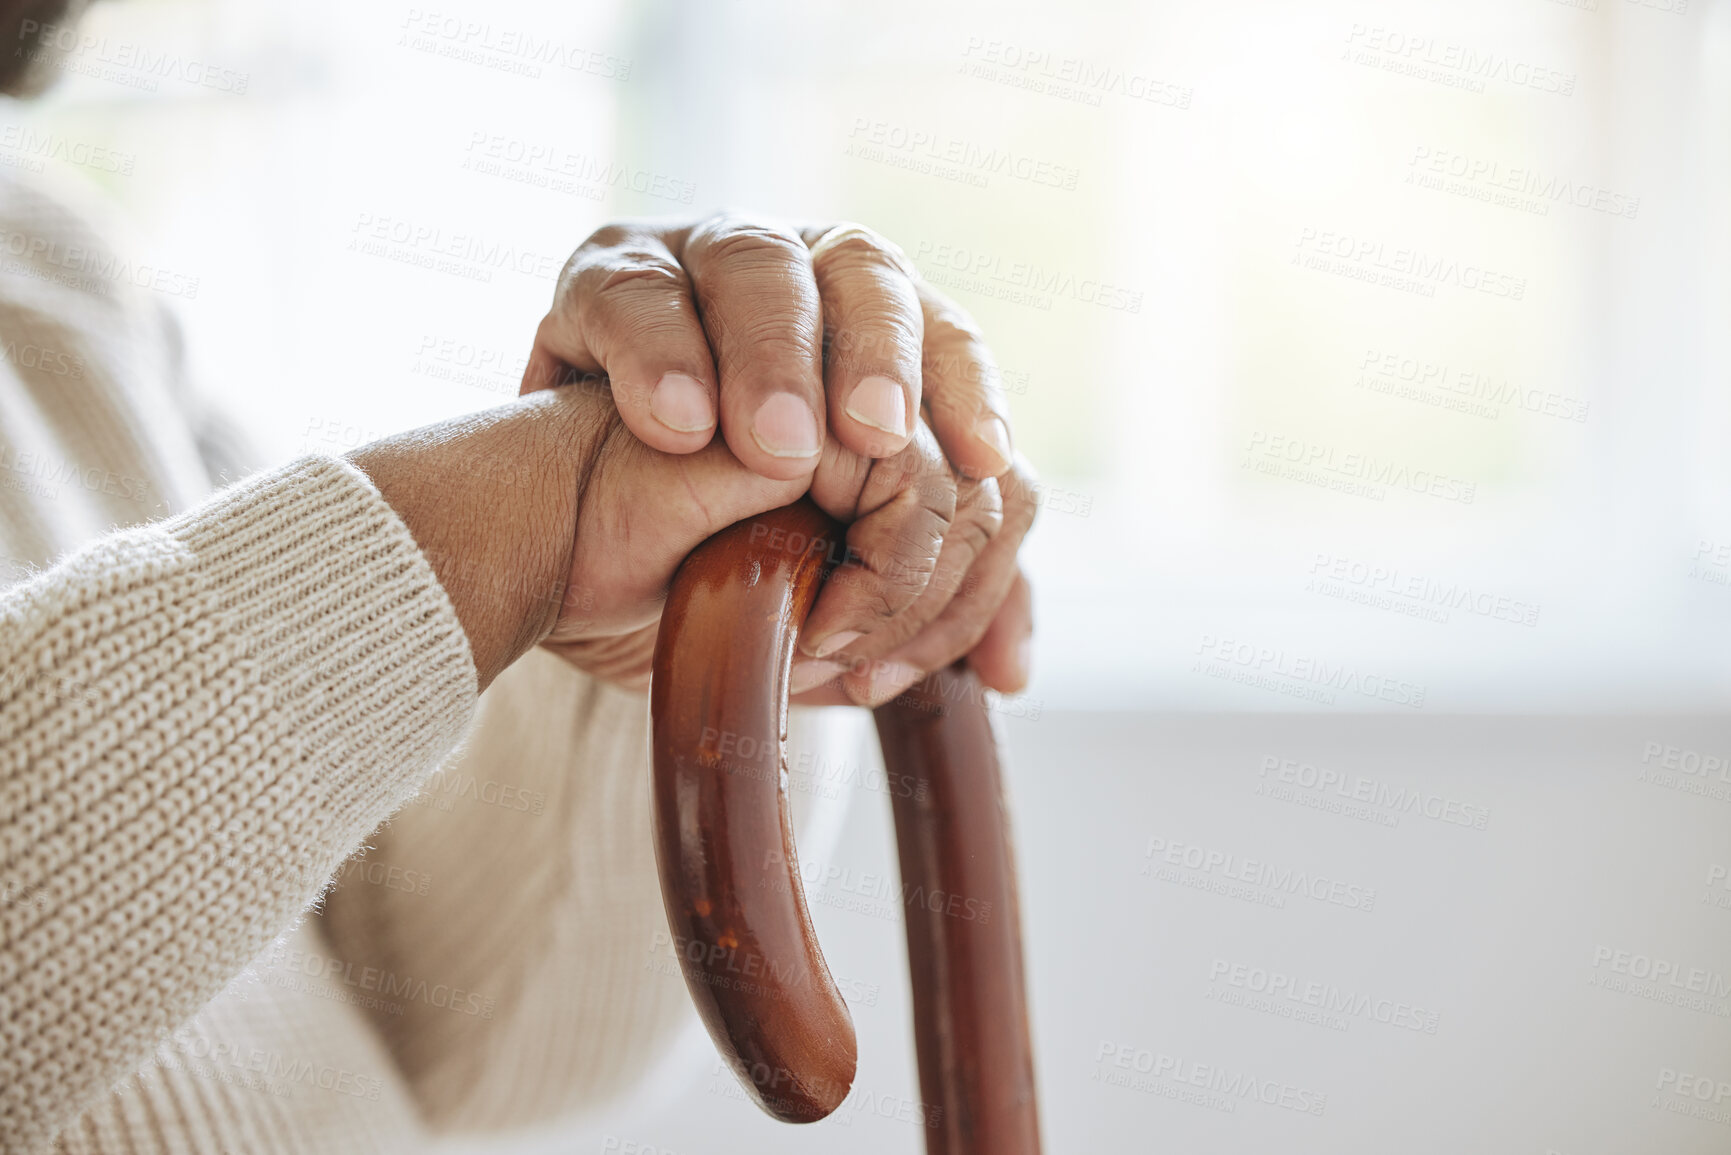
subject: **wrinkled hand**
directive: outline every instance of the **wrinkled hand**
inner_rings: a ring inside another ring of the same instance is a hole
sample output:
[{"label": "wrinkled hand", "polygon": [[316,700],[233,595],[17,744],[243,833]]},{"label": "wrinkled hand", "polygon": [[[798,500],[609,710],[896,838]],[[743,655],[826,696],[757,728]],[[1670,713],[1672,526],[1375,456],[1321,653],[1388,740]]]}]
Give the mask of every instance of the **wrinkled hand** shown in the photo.
[{"label": "wrinkled hand", "polygon": [[[525,394],[577,381],[609,389],[621,425],[638,443],[688,467],[678,484],[630,507],[631,524],[653,532],[662,518],[680,522],[658,550],[683,537],[693,505],[711,531],[809,492],[824,510],[849,523],[850,560],[831,579],[802,632],[793,682],[803,701],[879,703],[966,653],[986,684],[1010,692],[1026,684],[1029,592],[1014,560],[1036,505],[1031,472],[1012,450],[997,371],[978,329],[964,311],[921,282],[897,247],[858,225],[795,229],[722,215],[695,225],[626,222],[601,229],[576,251],[561,276],[552,309],[539,327],[522,386]],[[582,637],[556,632],[552,646],[579,664],[628,683],[646,678],[663,583],[654,591],[654,613],[641,601],[626,615],[591,614]],[[783,500],[718,520],[712,510],[744,508],[711,498],[712,486],[752,488],[738,472],[784,485]],[[578,556],[572,592],[593,602],[618,587],[621,559]]]}]

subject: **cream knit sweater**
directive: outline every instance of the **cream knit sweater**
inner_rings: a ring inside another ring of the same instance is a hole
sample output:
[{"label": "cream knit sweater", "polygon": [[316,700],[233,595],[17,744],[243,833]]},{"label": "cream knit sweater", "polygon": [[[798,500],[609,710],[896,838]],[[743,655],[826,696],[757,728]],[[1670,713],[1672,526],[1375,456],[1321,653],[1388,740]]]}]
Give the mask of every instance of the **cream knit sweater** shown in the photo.
[{"label": "cream knit sweater", "polygon": [[337,459],[310,457],[210,495],[226,441],[184,393],[174,332],[144,292],[105,275],[104,246],[47,196],[0,177],[0,896],[0,1152],[366,1152],[427,1151],[440,1135],[539,1124],[634,1081],[689,1013],[683,985],[645,967],[664,924],[648,835],[644,697],[598,684],[539,651],[508,670],[477,708],[474,669],[451,605],[401,522],[363,475]]}]

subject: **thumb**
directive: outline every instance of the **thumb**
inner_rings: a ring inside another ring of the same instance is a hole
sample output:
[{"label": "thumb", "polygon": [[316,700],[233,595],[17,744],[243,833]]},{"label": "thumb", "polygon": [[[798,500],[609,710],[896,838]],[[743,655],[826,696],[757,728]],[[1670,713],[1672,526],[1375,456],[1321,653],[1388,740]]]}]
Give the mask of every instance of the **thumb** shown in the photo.
[{"label": "thumb", "polygon": [[[613,634],[640,628],[656,620],[673,574],[687,555],[709,537],[737,521],[789,504],[806,492],[806,478],[777,482],[746,469],[719,438],[694,453],[674,455],[650,448],[635,437],[615,413],[611,427],[580,487],[576,534],[567,604],[582,604],[585,633]],[[570,630],[556,627],[551,641],[570,641]]]}]

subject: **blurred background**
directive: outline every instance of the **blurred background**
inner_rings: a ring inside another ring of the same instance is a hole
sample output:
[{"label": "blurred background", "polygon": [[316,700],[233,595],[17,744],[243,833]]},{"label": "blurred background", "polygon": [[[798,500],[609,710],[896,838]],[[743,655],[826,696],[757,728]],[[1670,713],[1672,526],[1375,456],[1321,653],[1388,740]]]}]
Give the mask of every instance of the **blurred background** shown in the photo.
[{"label": "blurred background", "polygon": [[[1731,974],[1731,838],[1724,710],[1731,683],[1731,5],[1705,0],[1468,0],[1463,3],[1083,0],[1065,5],[891,0],[869,5],[761,0],[450,4],[132,0],[97,6],[56,90],[32,105],[6,105],[0,160],[63,187],[166,278],[203,389],[247,425],[269,461],[356,444],[510,397],[564,257],[598,224],[623,215],[695,216],[728,207],[802,219],[860,219],[899,241],[926,277],[973,311],[995,346],[1019,444],[1047,484],[1025,560],[1036,589],[1035,682],[1004,714],[1027,883],[1030,962],[1051,1151],[1731,1151],[1731,1097],[1707,1118],[1661,1076],[1682,1069],[1731,1081],[1731,986],[1704,1010],[1593,989],[1623,949]],[[731,1095],[696,1034],[642,1099],[545,1137],[551,1151],[918,1150],[898,929],[819,904],[820,929],[884,994],[861,1018],[873,1099],[817,1131],[776,1128]],[[1435,1033],[1361,1023],[1326,1027],[1221,1007],[1211,975],[1272,966],[1443,1008]],[[1354,879],[1382,896],[1373,913],[1216,895],[1172,846],[1206,846]],[[1169,1076],[1111,1086],[1110,1064],[1147,1053],[1324,1090],[1324,1113],[1181,1101]],[[823,847],[851,864],[894,863],[883,799],[863,794]],[[1290,763],[1372,780],[1377,805],[1356,816]],[[1492,816],[1481,828],[1402,809],[1382,787]]]}]

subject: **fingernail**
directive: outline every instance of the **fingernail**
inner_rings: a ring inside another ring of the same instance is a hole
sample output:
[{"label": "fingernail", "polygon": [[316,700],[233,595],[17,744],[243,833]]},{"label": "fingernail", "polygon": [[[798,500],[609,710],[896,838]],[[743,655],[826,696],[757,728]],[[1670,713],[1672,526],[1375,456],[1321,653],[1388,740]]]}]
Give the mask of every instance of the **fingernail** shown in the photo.
[{"label": "fingernail", "polygon": [[834,679],[841,671],[843,667],[839,663],[814,660],[801,660],[794,663],[790,674],[789,693],[795,695],[806,692]]},{"label": "fingernail", "polygon": [[668,372],[663,375],[651,394],[649,401],[650,412],[661,424],[680,432],[695,432],[713,428],[715,417],[708,393],[701,383],[689,375],[678,372]]},{"label": "fingernail", "polygon": [[867,692],[868,704],[874,708],[896,697],[922,677],[920,670],[899,662],[881,662],[874,669]]},{"label": "fingernail", "polygon": [[858,631],[843,631],[833,635],[819,643],[815,649],[814,653],[817,658],[824,658],[842,649],[863,635]]},{"label": "fingernail", "polygon": [[1018,683],[1022,686],[1026,685],[1030,677],[1031,671],[1031,639],[1025,637],[1016,646],[1014,652],[1014,658]]},{"label": "fingernail", "polygon": [[1007,426],[1001,418],[995,415],[989,415],[979,420],[974,427],[974,435],[997,454],[1002,464],[993,472],[994,476],[1002,473],[1010,467],[1012,451]]},{"label": "fingernail", "polygon": [[906,401],[904,391],[898,383],[882,376],[868,376],[860,381],[849,396],[846,412],[856,420],[873,428],[898,436],[906,436]]},{"label": "fingernail", "polygon": [[777,393],[770,396],[757,411],[752,428],[753,437],[764,451],[774,456],[787,458],[808,457],[816,454],[820,446],[819,431],[814,413],[804,401],[790,393]]}]

